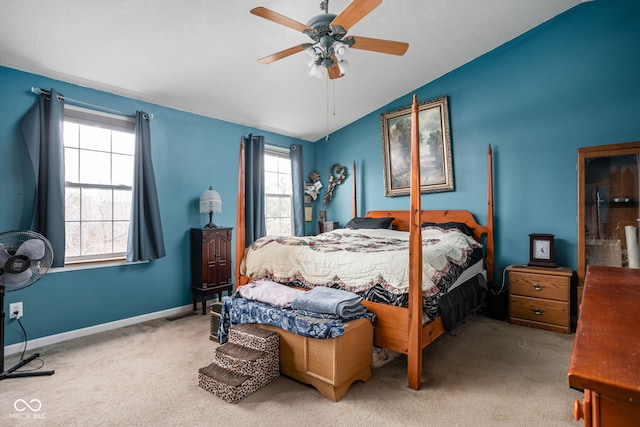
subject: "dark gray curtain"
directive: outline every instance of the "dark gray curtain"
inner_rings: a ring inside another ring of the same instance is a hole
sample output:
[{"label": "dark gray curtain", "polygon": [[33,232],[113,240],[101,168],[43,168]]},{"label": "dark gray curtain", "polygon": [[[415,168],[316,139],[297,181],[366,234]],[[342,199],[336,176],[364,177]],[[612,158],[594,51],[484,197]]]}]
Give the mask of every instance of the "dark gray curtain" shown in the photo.
[{"label": "dark gray curtain", "polygon": [[290,147],[290,153],[292,180],[292,189],[293,193],[292,198],[293,208],[294,230],[295,236],[305,236],[304,194],[303,158],[303,152],[302,145],[295,144]]},{"label": "dark gray curtain", "polygon": [[265,210],[264,171],[264,136],[253,136],[251,134],[243,138],[245,146],[245,233],[247,246],[252,243],[257,239],[266,235]]},{"label": "dark gray curtain", "polygon": [[54,254],[53,267],[64,267],[65,251],[65,183],[63,133],[64,109],[64,97],[52,88],[49,95],[40,94],[37,102],[25,115],[21,120],[20,124],[25,139],[35,175],[35,197],[31,225],[31,229],[43,235],[50,241]]},{"label": "dark gray curtain", "polygon": [[146,261],[160,258],[165,256],[165,251],[159,207],[151,154],[151,149],[149,117],[145,112],[136,111],[134,174],[132,201],[132,213],[128,240],[127,261],[131,262],[138,261]]}]

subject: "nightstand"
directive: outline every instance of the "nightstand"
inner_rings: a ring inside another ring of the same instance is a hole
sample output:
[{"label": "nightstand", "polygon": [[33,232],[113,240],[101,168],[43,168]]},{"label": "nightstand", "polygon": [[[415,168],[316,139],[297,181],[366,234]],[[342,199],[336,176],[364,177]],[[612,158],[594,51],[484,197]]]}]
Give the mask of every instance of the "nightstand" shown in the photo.
[{"label": "nightstand", "polygon": [[325,232],[332,231],[339,228],[339,222],[329,221],[319,221],[318,223],[319,229],[319,233],[321,234]]},{"label": "nightstand", "polygon": [[573,271],[567,267],[552,267],[512,266],[507,268],[509,275],[509,291],[510,323],[563,333],[570,333],[570,284]]}]

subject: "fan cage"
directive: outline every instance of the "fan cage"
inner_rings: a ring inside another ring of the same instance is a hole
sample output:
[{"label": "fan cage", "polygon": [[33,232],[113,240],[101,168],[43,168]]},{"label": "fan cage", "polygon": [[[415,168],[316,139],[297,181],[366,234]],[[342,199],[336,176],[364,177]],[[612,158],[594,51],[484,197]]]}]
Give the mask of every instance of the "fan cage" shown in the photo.
[{"label": "fan cage", "polygon": [[10,274],[3,269],[0,269],[0,290],[3,292],[8,291],[12,291],[24,288],[36,282],[40,277],[46,273],[53,263],[53,251],[50,242],[42,234],[29,230],[21,230],[19,231],[12,231],[0,233],[0,244],[4,244],[4,249],[10,256],[14,256],[19,247],[28,240],[37,239],[42,241],[45,247],[44,256],[37,260],[30,260],[30,265],[27,269],[31,271],[31,275],[28,280],[14,283],[7,279]]}]

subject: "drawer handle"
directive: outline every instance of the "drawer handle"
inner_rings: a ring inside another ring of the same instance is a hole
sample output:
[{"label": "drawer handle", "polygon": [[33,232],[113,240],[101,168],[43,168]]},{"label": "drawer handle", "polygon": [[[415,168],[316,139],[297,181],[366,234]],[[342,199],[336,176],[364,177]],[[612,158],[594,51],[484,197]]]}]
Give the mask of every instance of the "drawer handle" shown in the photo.
[{"label": "drawer handle", "polygon": [[538,291],[542,291],[544,288],[544,286],[539,284],[532,284],[532,286],[534,289],[534,290]]},{"label": "drawer handle", "polygon": [[531,311],[536,315],[543,315],[545,311],[545,310],[537,308],[531,308]]}]

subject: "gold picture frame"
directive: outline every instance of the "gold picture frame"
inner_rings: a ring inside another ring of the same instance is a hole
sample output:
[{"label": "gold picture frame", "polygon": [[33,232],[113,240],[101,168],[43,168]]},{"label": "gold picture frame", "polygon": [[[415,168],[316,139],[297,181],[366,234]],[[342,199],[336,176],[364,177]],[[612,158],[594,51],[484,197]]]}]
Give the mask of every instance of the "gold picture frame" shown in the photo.
[{"label": "gold picture frame", "polygon": [[[453,170],[448,105],[448,100],[446,96],[429,100],[419,104],[420,151],[420,165],[421,193],[445,192],[454,190]],[[411,167],[410,145],[411,135],[411,106],[380,114],[381,116],[385,196],[409,195]]]}]

